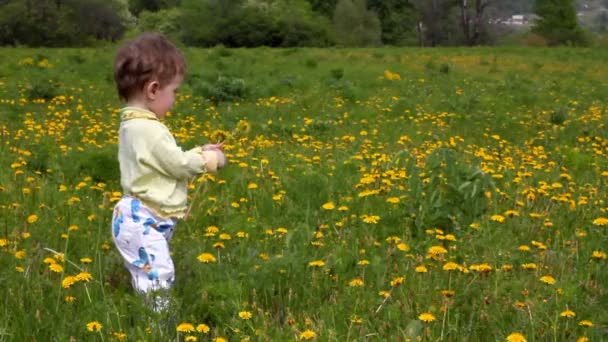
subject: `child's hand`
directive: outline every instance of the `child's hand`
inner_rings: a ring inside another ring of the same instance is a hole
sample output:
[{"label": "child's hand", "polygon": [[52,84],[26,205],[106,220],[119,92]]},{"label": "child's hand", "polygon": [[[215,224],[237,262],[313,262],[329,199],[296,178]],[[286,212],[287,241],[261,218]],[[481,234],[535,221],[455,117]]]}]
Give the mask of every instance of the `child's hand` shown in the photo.
[{"label": "child's hand", "polygon": [[225,155],[221,149],[217,149],[213,151],[217,152],[216,153],[218,158],[218,166],[217,164],[218,169],[220,169],[224,168],[227,163],[227,160]]},{"label": "child's hand", "polygon": [[201,147],[203,151],[219,151],[223,150],[223,144],[206,144]]}]

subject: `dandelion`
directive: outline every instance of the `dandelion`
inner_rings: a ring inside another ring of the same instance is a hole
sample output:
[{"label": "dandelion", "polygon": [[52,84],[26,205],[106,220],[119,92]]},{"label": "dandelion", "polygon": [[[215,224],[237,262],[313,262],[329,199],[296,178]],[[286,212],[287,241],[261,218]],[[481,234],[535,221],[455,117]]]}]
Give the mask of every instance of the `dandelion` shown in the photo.
[{"label": "dandelion", "polygon": [[51,263],[50,265],[49,263],[49,269],[54,272],[57,273],[62,273],[63,271],[63,267],[59,264],[55,263]]},{"label": "dandelion", "polygon": [[252,315],[252,313],[247,311],[242,311],[238,313],[238,315],[241,319],[246,320],[247,320],[251,319]]},{"label": "dandelion", "polygon": [[313,339],[316,337],[316,333],[313,331],[309,329],[306,330],[300,333],[299,337],[301,338],[299,339],[308,340]]},{"label": "dandelion", "polygon": [[352,287],[360,287],[364,286],[364,281],[362,279],[358,278],[354,278],[349,282],[349,286]]},{"label": "dandelion", "polygon": [[458,270],[461,269],[461,266],[453,262],[447,262],[447,263],[443,265],[442,269],[446,271]]},{"label": "dandelion", "polygon": [[505,221],[505,217],[501,215],[492,215],[490,218],[490,220],[500,223],[503,223]]},{"label": "dandelion", "polygon": [[397,246],[397,248],[401,251],[407,251],[409,250],[409,246],[407,244],[403,243],[399,243]]},{"label": "dandelion", "polygon": [[210,329],[208,325],[201,323],[196,326],[196,331],[199,332],[206,334],[209,333]]},{"label": "dandelion", "polygon": [[89,332],[97,332],[101,331],[102,327],[102,326],[99,322],[95,321],[93,321],[86,324],[86,327]]},{"label": "dandelion", "polygon": [[514,332],[507,336],[506,340],[509,342],[527,342],[527,341],[524,335],[518,332]]},{"label": "dandelion", "polygon": [[309,265],[311,267],[323,267],[325,264],[325,262],[321,260],[316,260],[309,262],[308,266]]},{"label": "dandelion", "polygon": [[194,326],[190,323],[181,323],[176,327],[176,331],[184,333],[182,332],[190,333],[195,331],[195,330]]},{"label": "dandelion", "polygon": [[87,257],[83,257],[85,258],[81,258],[80,261],[84,264],[88,264],[92,262],[92,259]]},{"label": "dandelion", "polygon": [[482,273],[486,273],[490,272],[493,268],[489,264],[485,263],[481,264],[474,264],[469,267],[469,269],[474,271]]},{"label": "dandelion", "polygon": [[584,336],[580,337],[575,341],[578,342],[589,342],[589,338]]},{"label": "dandelion", "polygon": [[18,250],[20,251],[16,251],[14,255],[16,259],[21,259],[25,258],[26,253],[25,250]]},{"label": "dandelion", "polygon": [[427,267],[423,265],[420,265],[415,268],[415,272],[420,273],[427,273],[428,271]]},{"label": "dandelion", "polygon": [[89,282],[93,278],[91,274],[87,272],[82,272],[75,276],[77,281],[82,281]]},{"label": "dandelion", "polygon": [[328,202],[324,204],[323,203],[322,208],[325,210],[333,210],[335,208],[335,204],[332,202]]},{"label": "dandelion", "polygon": [[380,216],[374,215],[363,215],[362,218],[363,222],[370,224],[376,224],[379,222],[380,218]]},{"label": "dandelion", "polygon": [[217,342],[228,342],[228,340],[222,337],[217,337],[212,341]]},{"label": "dandelion", "polygon": [[255,183],[249,183],[247,187],[249,189],[257,189],[258,187],[259,186]]},{"label": "dandelion", "polygon": [[424,322],[426,323],[430,323],[436,320],[436,317],[431,313],[423,313],[418,316],[419,320]]},{"label": "dandelion", "polygon": [[394,204],[398,204],[400,202],[400,198],[398,197],[389,197],[386,201],[387,203]]},{"label": "dandelion", "polygon": [[405,279],[404,277],[397,277],[390,281],[391,286],[397,286],[403,283]]},{"label": "dandelion", "polygon": [[568,318],[572,318],[576,316],[575,312],[569,309],[566,310],[560,313],[560,316],[563,317]]},{"label": "dandelion", "polygon": [[194,342],[198,341],[198,338],[197,337],[192,335],[189,335],[185,337],[184,341],[189,342]]},{"label": "dandelion", "polygon": [[589,320],[581,320],[579,323],[580,326],[587,327],[592,327],[593,325],[593,323]]},{"label": "dandelion", "polygon": [[201,253],[197,258],[200,262],[205,263],[213,263],[217,261],[217,260],[213,254],[209,253]]},{"label": "dandelion", "polygon": [[441,293],[443,296],[450,298],[448,297],[453,297],[455,295],[455,291],[451,290],[442,290]]},{"label": "dandelion", "polygon": [[66,276],[62,281],[62,287],[65,288],[69,288],[78,281],[75,276]]},{"label": "dandelion", "polygon": [[600,251],[597,250],[592,252],[592,258],[597,259],[607,259],[607,254],[601,251]]},{"label": "dandelion", "polygon": [[556,280],[551,276],[549,275],[545,275],[547,276],[542,276],[540,279],[540,281],[546,284],[551,285],[555,284]]},{"label": "dandelion", "polygon": [[30,215],[26,219],[29,224],[32,224],[38,221],[38,216],[34,214]]},{"label": "dandelion", "polygon": [[68,295],[64,297],[64,301],[67,303],[71,303],[75,301],[75,297]]},{"label": "dandelion", "polygon": [[4,247],[8,245],[8,240],[3,238],[1,239],[0,240],[0,247]]},{"label": "dandelion", "polygon": [[600,217],[596,219],[592,222],[594,224],[592,225],[603,226],[608,225],[608,218]]},{"label": "dandelion", "polygon": [[526,264],[522,264],[521,267],[527,270],[533,270],[537,269],[537,265],[534,263],[524,263]]}]

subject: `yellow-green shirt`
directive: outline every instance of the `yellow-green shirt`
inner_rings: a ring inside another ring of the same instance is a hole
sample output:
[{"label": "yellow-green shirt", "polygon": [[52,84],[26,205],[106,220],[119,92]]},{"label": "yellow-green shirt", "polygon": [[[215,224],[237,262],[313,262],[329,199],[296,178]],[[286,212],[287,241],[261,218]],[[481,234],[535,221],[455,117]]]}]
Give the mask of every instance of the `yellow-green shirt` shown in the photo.
[{"label": "yellow-green shirt", "polygon": [[199,146],[185,152],[178,146],[173,136],[165,125],[159,121],[155,114],[147,110],[135,107],[126,107],[120,110],[121,120],[119,132],[119,145],[118,158],[120,166],[121,184],[125,195],[131,195],[141,200],[144,205],[157,212],[161,216],[166,217],[183,218],[187,211],[187,186],[190,179],[195,176],[204,172],[217,170],[218,160],[217,154],[213,151],[204,151]]}]

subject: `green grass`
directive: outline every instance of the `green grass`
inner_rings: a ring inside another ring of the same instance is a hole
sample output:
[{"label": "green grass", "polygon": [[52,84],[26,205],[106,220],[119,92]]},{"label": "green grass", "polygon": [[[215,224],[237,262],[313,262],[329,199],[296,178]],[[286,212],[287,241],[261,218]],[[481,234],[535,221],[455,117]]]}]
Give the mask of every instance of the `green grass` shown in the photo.
[{"label": "green grass", "polygon": [[[400,340],[501,341],[518,331],[530,341],[565,341],[587,336],[591,341],[608,339],[606,254],[608,231],[599,218],[608,217],[604,195],[608,189],[606,114],[608,50],[491,48],[455,49],[186,49],[188,75],[175,108],[165,121],[184,148],[217,140],[217,135],[234,133],[225,147],[231,164],[217,175],[192,181],[194,217],[179,224],[172,245],[178,280],[171,294],[174,308],[167,316],[152,313],[130,287],[130,280],[110,239],[110,214],[120,189],[116,152],[118,98],[112,80],[113,49],[3,49],[0,58],[0,263],[5,267],[0,277],[0,340],[121,340],[183,340],[187,338],[272,341],[305,339],[313,331],[319,341]],[[209,325],[209,333],[175,331],[180,323]],[[93,277],[64,288],[66,278],[85,273]],[[196,257],[210,252],[217,261],[203,264]],[[86,330],[91,321],[103,325],[99,333]],[[436,320],[424,324],[418,316],[430,312]],[[247,320],[238,317],[245,310],[253,316]],[[60,265],[61,273],[51,270],[50,264]],[[569,308],[577,316],[564,318]]]}]

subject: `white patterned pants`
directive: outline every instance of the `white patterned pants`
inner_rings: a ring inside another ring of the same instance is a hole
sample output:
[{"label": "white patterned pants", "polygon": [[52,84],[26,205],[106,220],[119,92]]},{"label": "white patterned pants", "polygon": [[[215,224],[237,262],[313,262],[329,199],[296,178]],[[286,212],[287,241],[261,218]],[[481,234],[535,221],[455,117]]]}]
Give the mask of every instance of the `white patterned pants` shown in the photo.
[{"label": "white patterned pants", "polygon": [[170,253],[168,243],[174,231],[176,220],[159,217],[142,204],[140,200],[126,195],[115,205],[112,221],[112,235],[114,243],[123,258],[124,262],[132,277],[132,285],[137,291],[145,293],[156,290],[170,288],[174,280],[175,269]]}]

